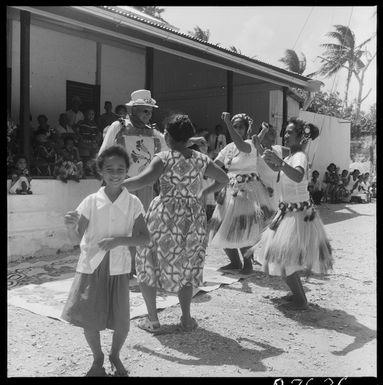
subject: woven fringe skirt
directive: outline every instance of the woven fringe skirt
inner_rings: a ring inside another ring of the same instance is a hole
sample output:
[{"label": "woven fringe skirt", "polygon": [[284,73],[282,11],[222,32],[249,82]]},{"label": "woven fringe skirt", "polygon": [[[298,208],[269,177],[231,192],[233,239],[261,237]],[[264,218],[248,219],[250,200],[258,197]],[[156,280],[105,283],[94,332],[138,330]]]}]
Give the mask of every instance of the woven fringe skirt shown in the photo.
[{"label": "woven fringe skirt", "polygon": [[288,276],[297,271],[304,270],[308,272],[319,274],[325,274],[328,270],[332,268],[333,261],[331,247],[322,222],[317,212],[312,216],[312,208],[305,211],[287,212],[282,220],[276,230],[266,229],[263,234],[262,239],[263,246],[260,255],[256,257],[257,261],[262,264],[264,272],[271,275]]},{"label": "woven fringe skirt", "polygon": [[269,193],[258,181],[246,182],[242,190],[235,190],[230,186],[226,187],[226,192],[224,200],[222,204],[217,204],[210,221],[209,242],[210,246],[220,248],[239,248],[252,246],[260,240],[261,234],[275,213],[275,209],[270,198]]}]

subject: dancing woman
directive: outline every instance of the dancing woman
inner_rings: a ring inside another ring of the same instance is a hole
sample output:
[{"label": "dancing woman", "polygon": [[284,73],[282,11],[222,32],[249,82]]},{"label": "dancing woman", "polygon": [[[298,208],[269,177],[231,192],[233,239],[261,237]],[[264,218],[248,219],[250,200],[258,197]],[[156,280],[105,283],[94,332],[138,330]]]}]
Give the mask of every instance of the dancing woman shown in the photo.
[{"label": "dancing woman", "polygon": [[214,162],[220,167],[224,166],[228,170],[229,184],[223,194],[218,195],[217,204],[210,223],[209,241],[211,246],[223,248],[230,260],[230,264],[223,266],[221,270],[240,269],[240,274],[249,274],[253,271],[251,260],[244,258],[244,268],[237,249],[243,254],[260,239],[260,234],[268,221],[273,215],[275,211],[272,204],[271,197],[273,193],[257,174],[257,164],[258,152],[251,141],[252,129],[252,120],[247,114],[237,114],[230,120],[230,113],[224,112],[222,118],[226,124],[233,141],[226,146],[218,155]]},{"label": "dancing woman", "polygon": [[[293,294],[284,298],[289,302],[283,305],[298,310],[307,308],[307,299],[298,272],[304,270],[320,274],[326,273],[328,269],[332,269],[332,257],[331,248],[321,220],[309,196],[308,188],[308,162],[304,149],[308,140],[316,138],[319,134],[318,128],[311,124],[307,124],[301,120],[292,117],[288,122],[284,137],[286,146],[290,148],[291,154],[282,159],[272,151],[266,150],[263,156],[265,161],[270,167],[278,169],[281,192],[281,197],[278,211],[263,235],[263,249],[261,255],[257,259],[263,266],[264,271],[268,274],[280,276],[284,279]],[[247,256],[252,253],[249,249]]]}]

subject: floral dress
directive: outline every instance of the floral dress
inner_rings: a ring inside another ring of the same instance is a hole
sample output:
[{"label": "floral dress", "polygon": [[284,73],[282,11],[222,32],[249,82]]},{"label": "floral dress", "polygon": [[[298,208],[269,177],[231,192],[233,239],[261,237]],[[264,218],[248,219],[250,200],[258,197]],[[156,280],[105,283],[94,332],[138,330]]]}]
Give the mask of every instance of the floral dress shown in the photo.
[{"label": "floral dress", "polygon": [[207,166],[211,161],[207,155],[192,150],[192,157],[186,158],[178,151],[163,151],[155,155],[163,161],[164,171],[160,178],[160,195],[154,198],[149,207],[145,217],[151,237],[150,243],[145,246],[137,247],[138,256],[136,260],[137,277],[138,281],[165,291],[176,293],[185,286],[199,287],[203,281],[203,268],[207,243],[206,224],[206,213],[204,208],[196,197],[202,186],[203,177]]}]

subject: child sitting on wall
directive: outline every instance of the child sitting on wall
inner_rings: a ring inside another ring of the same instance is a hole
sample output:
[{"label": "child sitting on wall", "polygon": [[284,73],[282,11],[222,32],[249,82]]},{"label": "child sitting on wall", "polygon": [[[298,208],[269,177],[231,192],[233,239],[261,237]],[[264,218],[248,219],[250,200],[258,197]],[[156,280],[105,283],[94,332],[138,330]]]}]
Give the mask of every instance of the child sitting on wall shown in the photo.
[{"label": "child sitting on wall", "polygon": [[15,168],[11,172],[11,185],[9,190],[9,194],[20,194],[24,195],[28,194],[32,194],[32,191],[30,189],[30,183],[32,178],[30,177],[28,168],[27,167],[27,159],[23,156],[19,156],[16,163]]}]

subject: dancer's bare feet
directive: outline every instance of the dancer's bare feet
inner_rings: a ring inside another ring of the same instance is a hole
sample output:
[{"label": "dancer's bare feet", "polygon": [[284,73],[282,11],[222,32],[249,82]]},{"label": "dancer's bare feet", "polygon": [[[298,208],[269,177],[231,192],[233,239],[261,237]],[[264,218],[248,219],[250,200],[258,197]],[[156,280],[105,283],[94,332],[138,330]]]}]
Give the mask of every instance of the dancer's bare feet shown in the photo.
[{"label": "dancer's bare feet", "polygon": [[123,365],[119,357],[120,356],[115,356],[109,355],[109,358],[113,373],[116,376],[128,376],[128,372]]}]

